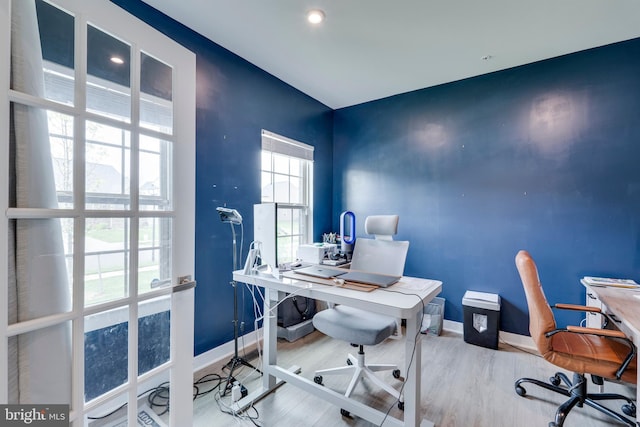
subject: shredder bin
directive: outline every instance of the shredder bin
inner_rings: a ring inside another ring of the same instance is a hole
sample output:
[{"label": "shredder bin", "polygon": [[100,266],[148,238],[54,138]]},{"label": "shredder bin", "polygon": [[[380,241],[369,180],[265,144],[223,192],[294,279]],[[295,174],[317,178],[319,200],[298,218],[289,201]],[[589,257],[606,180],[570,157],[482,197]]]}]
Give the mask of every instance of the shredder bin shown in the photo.
[{"label": "shredder bin", "polygon": [[464,341],[471,344],[493,349],[498,349],[499,326],[500,310],[500,296],[495,294],[471,291],[466,291],[462,301],[463,307]]}]

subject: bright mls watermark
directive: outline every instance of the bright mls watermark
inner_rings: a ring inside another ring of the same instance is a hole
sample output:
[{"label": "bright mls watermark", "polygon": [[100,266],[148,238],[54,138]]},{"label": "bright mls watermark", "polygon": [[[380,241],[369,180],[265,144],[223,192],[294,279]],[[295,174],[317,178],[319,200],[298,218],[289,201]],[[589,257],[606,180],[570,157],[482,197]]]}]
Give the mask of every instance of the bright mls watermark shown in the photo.
[{"label": "bright mls watermark", "polygon": [[28,426],[41,427],[69,427],[69,405],[60,404],[52,405],[35,405],[13,404],[11,405],[0,405],[0,427]]}]

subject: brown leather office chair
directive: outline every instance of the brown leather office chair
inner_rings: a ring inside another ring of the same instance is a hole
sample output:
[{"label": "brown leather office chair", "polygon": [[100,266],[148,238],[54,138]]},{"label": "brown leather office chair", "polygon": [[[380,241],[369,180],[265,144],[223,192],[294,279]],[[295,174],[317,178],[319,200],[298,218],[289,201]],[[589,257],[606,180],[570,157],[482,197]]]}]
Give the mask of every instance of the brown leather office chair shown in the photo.
[{"label": "brown leather office chair", "polygon": [[[529,311],[530,333],[541,356],[557,367],[573,372],[573,382],[563,372],[558,372],[550,378],[549,383],[530,378],[521,378],[514,383],[517,394],[524,397],[527,393],[521,383],[531,383],[571,398],[558,408],[554,421],[549,423],[549,427],[560,427],[571,409],[576,406],[581,407],[585,404],[629,426],[636,426],[636,422],[596,402],[602,400],[625,400],[622,410],[626,415],[635,418],[636,407],[633,400],[622,395],[609,393],[587,393],[587,382],[584,374],[589,374],[595,384],[602,384],[603,379],[635,383],[637,366],[635,345],[621,332],[616,330],[587,328],[575,326],[557,327],[552,310],[547,301],[540,282],[536,265],[527,251],[520,250],[515,260],[525,291]],[[558,309],[600,313],[606,317],[598,308],[569,304],[556,304],[553,308]]]}]

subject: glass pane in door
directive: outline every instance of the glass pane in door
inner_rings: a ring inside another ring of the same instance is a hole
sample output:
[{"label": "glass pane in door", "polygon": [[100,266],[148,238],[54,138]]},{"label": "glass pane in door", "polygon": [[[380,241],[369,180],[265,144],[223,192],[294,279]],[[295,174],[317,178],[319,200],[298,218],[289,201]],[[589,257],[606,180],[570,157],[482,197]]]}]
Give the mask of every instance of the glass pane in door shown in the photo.
[{"label": "glass pane in door", "polygon": [[148,292],[161,287],[171,286],[172,282],[172,222],[171,218],[161,218],[151,217],[149,218],[140,218],[139,223],[138,282],[138,290],[140,294]]},{"label": "glass pane in door", "polygon": [[170,410],[174,410],[173,406],[170,407],[170,401],[169,397],[170,391],[170,386],[169,371],[165,370],[160,373],[149,378],[138,385],[138,394],[139,398],[137,402],[138,412],[138,421],[140,425],[149,426],[173,426],[170,422]]},{"label": "glass pane in door", "polygon": [[104,210],[122,210],[130,208],[130,177],[131,139],[130,132],[123,129],[93,122],[87,122],[86,128],[85,165],[85,175],[86,205],[87,209]]},{"label": "glass pane in door", "polygon": [[72,209],[74,201],[73,183],[74,169],[74,121],[72,116],[53,111],[49,111],[47,115],[48,119],[49,142],[51,149],[51,155],[58,205],[59,208]]},{"label": "glass pane in door", "polygon": [[140,83],[141,87],[140,100],[140,125],[145,128],[154,130],[168,134],[173,134],[173,84],[172,80],[173,76],[173,71],[171,67],[151,56],[141,51],[140,59],[141,63],[141,70]]},{"label": "glass pane in door", "polygon": [[139,205],[141,210],[147,210],[164,211],[173,209],[173,188],[171,183],[173,182],[172,170],[173,160],[173,145],[171,142],[141,134],[139,141]]},{"label": "glass pane in door", "polygon": [[9,221],[10,233],[16,243],[15,256],[9,256],[9,286],[8,323],[12,324],[70,311],[72,307],[72,293],[71,288],[72,280],[73,254],[72,250],[73,238],[73,220],[69,219],[52,218],[48,219],[21,219]]},{"label": "glass pane in door", "polygon": [[91,305],[123,298],[129,295],[129,244],[130,220],[123,218],[87,218],[85,233],[85,306]]},{"label": "glass pane in door", "polygon": [[9,338],[8,342],[9,364],[9,403],[24,403],[71,404],[72,354],[72,325],[70,321],[62,323]]},{"label": "glass pane in door", "polygon": [[128,378],[128,336],[129,328],[128,318],[129,314],[127,306],[91,315],[85,316],[84,345],[84,357],[85,401],[90,401],[124,384]]},{"label": "glass pane in door", "polygon": [[15,103],[10,103],[13,120],[13,142],[10,146],[9,155],[13,165],[15,178],[11,181],[9,203],[9,207],[57,209],[73,207],[73,159],[74,135],[73,130],[74,122],[73,117],[61,113]]},{"label": "glass pane in door", "polygon": [[[20,28],[15,31],[21,36],[15,38],[12,44],[13,54],[11,88],[24,93],[69,105],[73,105],[74,101],[74,25],[74,17],[70,14],[45,1],[26,2],[22,0],[13,0],[12,5],[14,24]],[[41,72],[40,79],[35,80],[33,73],[39,71],[27,67],[27,58],[30,62],[38,58]],[[36,57],[24,55],[24,52],[35,53]],[[35,19],[37,26],[31,25]]]},{"label": "glass pane in door", "polygon": [[170,296],[164,296],[139,303],[138,309],[138,375],[143,374],[170,361],[170,318],[171,300]]},{"label": "glass pane in door", "polygon": [[131,75],[130,68],[131,46],[92,25],[87,25],[87,85],[86,102],[88,111],[126,122],[131,122]]}]

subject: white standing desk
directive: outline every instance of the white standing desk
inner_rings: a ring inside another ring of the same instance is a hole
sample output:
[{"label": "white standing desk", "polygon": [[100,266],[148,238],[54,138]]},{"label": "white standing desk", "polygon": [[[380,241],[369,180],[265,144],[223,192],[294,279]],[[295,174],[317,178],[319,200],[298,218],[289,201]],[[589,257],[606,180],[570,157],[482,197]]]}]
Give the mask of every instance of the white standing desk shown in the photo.
[{"label": "white standing desk", "polygon": [[[242,409],[275,389],[278,385],[278,379],[283,380],[377,425],[384,421],[384,426],[409,427],[421,427],[434,426],[432,422],[421,419],[420,414],[422,357],[421,346],[422,335],[419,331],[423,308],[427,304],[441,291],[442,282],[435,280],[405,277],[389,288],[365,292],[341,287],[285,278],[277,278],[260,275],[245,275],[241,270],[233,272],[233,280],[265,288],[263,331],[264,335],[263,372],[262,387],[238,402],[237,409]],[[376,409],[315,383],[311,380],[296,374],[295,369],[285,369],[277,365],[277,318],[268,314],[286,292],[327,302],[346,305],[406,320],[405,347],[405,382],[403,391],[404,399],[404,419],[400,420],[390,416],[385,418],[387,408]]]},{"label": "white standing desk", "polygon": [[[587,292],[591,292],[596,295],[603,305],[603,311],[610,315],[613,315],[617,327],[630,337],[636,346],[640,347],[640,291],[613,287],[602,287],[590,286],[583,281],[583,285],[587,288]],[[637,388],[636,395],[636,405],[640,400],[640,388]],[[640,384],[640,370],[637,370],[637,385]],[[636,417],[636,424],[640,426],[640,416],[637,412]]]}]

